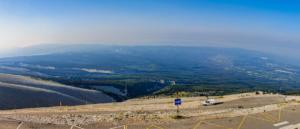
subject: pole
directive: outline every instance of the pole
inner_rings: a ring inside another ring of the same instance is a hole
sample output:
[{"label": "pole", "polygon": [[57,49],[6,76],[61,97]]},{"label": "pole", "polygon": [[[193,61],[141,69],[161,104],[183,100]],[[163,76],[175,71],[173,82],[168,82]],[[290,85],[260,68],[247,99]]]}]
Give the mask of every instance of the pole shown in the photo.
[{"label": "pole", "polygon": [[126,80],[125,83],[125,88],[124,93],[127,100],[128,97],[128,88]]},{"label": "pole", "polygon": [[[177,105],[177,116],[179,116],[179,105]],[[176,99],[179,99],[179,94],[177,90],[176,95]]]},{"label": "pole", "polygon": [[179,106],[177,106],[177,116],[179,116]]}]

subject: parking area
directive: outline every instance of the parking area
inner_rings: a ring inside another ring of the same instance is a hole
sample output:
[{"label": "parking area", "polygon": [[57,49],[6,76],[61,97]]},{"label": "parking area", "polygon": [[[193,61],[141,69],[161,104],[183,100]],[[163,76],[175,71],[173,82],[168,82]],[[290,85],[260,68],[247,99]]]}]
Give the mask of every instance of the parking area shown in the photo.
[{"label": "parking area", "polygon": [[199,121],[195,127],[192,129],[296,129],[298,126],[300,122],[300,106],[293,106],[288,108],[282,107],[281,109],[273,111],[247,115],[238,117],[217,119],[204,121]]},{"label": "parking area", "polygon": [[[140,125],[130,124],[121,126],[117,129],[300,129],[300,106],[296,106],[286,107],[283,106],[281,109],[273,111],[259,113],[255,114],[251,114],[243,116],[226,118],[213,119],[209,120],[198,120],[194,118],[189,119],[185,120],[179,120],[175,122],[166,123],[162,124]],[[114,128],[102,128],[105,129],[116,129]]]},{"label": "parking area", "polygon": [[49,124],[45,124],[29,123],[17,121],[9,119],[0,119],[0,129],[296,129],[300,127],[300,106],[291,106],[287,107],[283,106],[278,110],[258,113],[235,117],[222,118],[214,119],[210,119],[204,120],[200,118],[194,117],[182,119],[166,122],[162,121],[158,121],[157,123],[142,123],[137,122],[121,123],[112,123],[111,125],[107,124],[97,123],[89,125],[83,126],[57,125]]},{"label": "parking area", "polygon": [[287,108],[283,107],[279,110],[254,114],[231,118],[213,119],[215,120],[200,121],[192,128],[195,129],[294,129],[299,128],[300,118],[300,106],[293,106]]}]

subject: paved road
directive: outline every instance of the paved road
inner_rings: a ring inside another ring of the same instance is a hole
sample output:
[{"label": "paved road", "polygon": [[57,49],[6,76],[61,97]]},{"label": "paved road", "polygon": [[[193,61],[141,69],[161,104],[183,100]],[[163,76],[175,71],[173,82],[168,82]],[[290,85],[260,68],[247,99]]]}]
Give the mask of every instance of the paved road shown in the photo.
[{"label": "paved road", "polygon": [[300,106],[285,107],[283,106],[278,110],[272,111],[259,113],[236,117],[226,118],[213,119],[209,120],[200,120],[200,118],[194,117],[184,119],[180,120],[176,120],[166,123],[162,121],[158,121],[157,123],[142,124],[134,123],[136,122],[115,124],[115,126],[111,125],[104,124],[98,123],[90,125],[84,126],[75,126],[61,125],[61,126],[49,124],[41,124],[21,122],[7,119],[0,119],[0,129],[294,129],[300,125]]},{"label": "paved road", "polygon": [[[128,129],[293,129],[297,128],[300,124],[300,106],[294,106],[292,107],[283,107],[279,110],[248,115],[230,118],[224,118],[208,120],[198,120],[194,118],[192,118],[185,120],[178,120],[178,121],[165,124],[161,124],[137,125],[131,124],[128,125]],[[99,129],[106,129],[108,128],[103,128],[99,127]],[[88,128],[91,129],[93,128]]]}]

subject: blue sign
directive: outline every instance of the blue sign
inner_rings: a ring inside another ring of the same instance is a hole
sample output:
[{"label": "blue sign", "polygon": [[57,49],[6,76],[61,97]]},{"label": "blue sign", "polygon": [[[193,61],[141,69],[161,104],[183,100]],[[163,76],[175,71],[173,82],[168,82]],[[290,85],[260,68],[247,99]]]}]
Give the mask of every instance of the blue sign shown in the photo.
[{"label": "blue sign", "polygon": [[181,99],[175,99],[174,104],[177,106],[181,105],[182,101],[181,103]]}]

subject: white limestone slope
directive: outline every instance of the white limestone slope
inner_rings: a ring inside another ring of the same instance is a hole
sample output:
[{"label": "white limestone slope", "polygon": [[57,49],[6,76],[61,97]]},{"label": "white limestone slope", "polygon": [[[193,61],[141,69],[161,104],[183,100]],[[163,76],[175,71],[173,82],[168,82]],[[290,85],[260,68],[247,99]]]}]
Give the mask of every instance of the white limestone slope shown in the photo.
[{"label": "white limestone slope", "polygon": [[54,82],[42,80],[39,80],[28,77],[18,75],[4,74],[0,74],[0,109],[26,108],[37,107],[57,106],[61,104],[66,105],[73,105],[90,104],[99,103],[114,102],[115,100],[111,97],[99,91],[73,87]]}]

